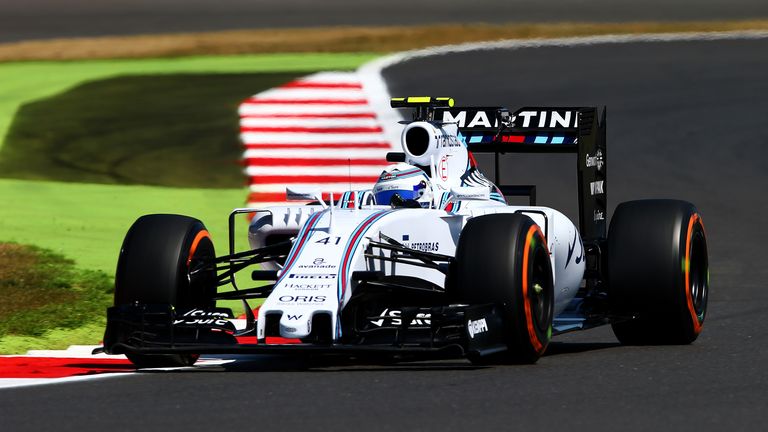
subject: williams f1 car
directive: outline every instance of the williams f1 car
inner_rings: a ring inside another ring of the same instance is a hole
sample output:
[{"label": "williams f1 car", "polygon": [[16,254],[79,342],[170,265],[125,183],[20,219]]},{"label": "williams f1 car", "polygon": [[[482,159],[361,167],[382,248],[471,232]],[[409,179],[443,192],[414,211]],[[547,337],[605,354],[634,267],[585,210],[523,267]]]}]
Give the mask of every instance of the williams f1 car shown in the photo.
[{"label": "williams f1 car", "polygon": [[[694,204],[675,200],[645,200],[620,203],[607,226],[607,159],[605,110],[591,107],[563,108],[526,107],[513,112],[499,107],[455,107],[452,98],[409,97],[392,99],[391,107],[413,109],[413,121],[403,122],[402,151],[387,154],[388,166],[371,189],[332,195],[319,190],[287,188],[288,205],[256,209],[235,209],[229,216],[229,254],[216,257],[212,240],[202,222],[188,216],[156,214],[140,217],[127,232],[120,252],[116,274],[114,306],[108,309],[104,346],[106,353],[125,354],[138,366],[191,365],[201,353],[339,354],[349,356],[381,355],[398,359],[460,357],[483,363],[534,363],[545,351],[552,337],[566,332],[610,324],[619,341],[626,344],[689,344],[697,338],[704,323],[709,285],[707,244],[703,222]],[[499,154],[520,152],[574,153],[578,177],[579,220],[575,223],[556,209],[536,205],[535,185],[499,185]],[[245,212],[252,215],[248,230],[249,250],[235,252],[235,219]],[[472,152],[495,153],[496,177],[492,182],[479,171]],[[243,301],[246,317],[235,320],[230,309],[216,307],[219,300]],[[508,196],[528,197],[528,205],[507,205]],[[255,314],[250,302],[263,301]]]}]

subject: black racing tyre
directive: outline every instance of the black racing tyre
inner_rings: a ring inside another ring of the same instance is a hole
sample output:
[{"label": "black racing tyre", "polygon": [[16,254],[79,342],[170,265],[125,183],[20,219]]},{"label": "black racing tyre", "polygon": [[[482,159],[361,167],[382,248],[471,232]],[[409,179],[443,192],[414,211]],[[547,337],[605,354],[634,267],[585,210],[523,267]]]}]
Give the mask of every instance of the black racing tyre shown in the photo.
[{"label": "black racing tyre", "polygon": [[622,203],[617,207],[610,224],[608,239],[608,277],[610,303],[614,314],[621,316],[635,316],[635,319],[617,322],[612,325],[614,333],[621,343],[635,345],[664,344],[688,344],[696,340],[701,331],[706,313],[709,288],[709,274],[706,236],[702,220],[695,206],[687,202],[675,200],[641,200]]},{"label": "black racing tyre", "polygon": [[553,276],[546,241],[539,227],[527,216],[519,214],[493,214],[474,218],[468,221],[461,234],[457,248],[455,265],[447,288],[452,301],[470,304],[494,303],[503,306],[507,351],[488,358],[469,358],[476,363],[511,363],[522,364],[535,363],[544,352],[551,338],[554,302]]},{"label": "black racing tyre", "polygon": [[[131,227],[125,237],[119,256],[115,280],[114,305],[141,304],[168,304],[178,307],[215,307],[214,297],[217,288],[216,273],[213,269],[191,275],[189,271],[201,262],[215,258],[215,250],[209,234],[202,222],[196,219],[179,215],[156,214],[141,216]],[[200,357],[194,354],[172,355],[147,355],[127,354],[128,359],[140,367],[190,366]]]}]

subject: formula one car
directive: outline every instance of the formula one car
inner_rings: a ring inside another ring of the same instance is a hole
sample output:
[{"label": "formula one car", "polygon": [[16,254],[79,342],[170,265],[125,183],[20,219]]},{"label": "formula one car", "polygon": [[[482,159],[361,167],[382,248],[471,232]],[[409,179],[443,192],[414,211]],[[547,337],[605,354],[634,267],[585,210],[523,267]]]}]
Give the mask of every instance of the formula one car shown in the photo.
[{"label": "formula one car", "polygon": [[[352,357],[372,355],[404,360],[428,357],[464,357],[482,363],[536,363],[554,335],[610,324],[620,342],[627,344],[689,344],[698,337],[705,317],[709,285],[707,245],[703,222],[694,204],[673,200],[628,201],[617,206],[607,231],[607,161],[605,109],[525,107],[514,112],[495,107],[455,107],[452,98],[409,97],[392,99],[392,108],[413,108],[413,121],[403,122],[402,152],[387,154],[388,166],[371,190],[349,191],[335,197],[318,190],[287,189],[287,198],[297,203],[260,209],[235,209],[229,216],[229,254],[217,258],[211,238],[200,220],[178,215],[149,215],[139,218],[128,231],[121,249],[116,273],[114,306],[108,309],[104,352],[125,355],[139,366],[190,365],[203,353],[339,354]],[[558,210],[536,205],[535,185],[499,185],[499,154],[519,152],[576,153],[579,193],[579,228]],[[234,252],[235,218],[245,212],[253,215],[248,232],[251,250]],[[471,152],[495,152],[496,182],[491,182],[479,171]],[[232,310],[216,307],[217,300],[243,301],[246,318],[233,319]],[[528,197],[529,206],[508,206],[504,196]],[[249,302],[264,298],[256,317]],[[252,286],[241,287],[244,272]]]}]

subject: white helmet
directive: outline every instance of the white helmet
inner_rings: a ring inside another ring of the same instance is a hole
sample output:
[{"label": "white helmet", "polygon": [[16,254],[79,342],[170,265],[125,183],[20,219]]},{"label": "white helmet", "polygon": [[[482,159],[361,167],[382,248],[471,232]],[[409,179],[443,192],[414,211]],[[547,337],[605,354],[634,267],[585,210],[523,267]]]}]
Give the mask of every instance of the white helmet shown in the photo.
[{"label": "white helmet", "polygon": [[418,202],[421,207],[428,207],[432,199],[432,188],[430,180],[426,173],[422,169],[415,166],[404,163],[398,163],[387,167],[380,176],[372,191],[378,205],[387,205],[394,204],[398,205],[409,200]]}]

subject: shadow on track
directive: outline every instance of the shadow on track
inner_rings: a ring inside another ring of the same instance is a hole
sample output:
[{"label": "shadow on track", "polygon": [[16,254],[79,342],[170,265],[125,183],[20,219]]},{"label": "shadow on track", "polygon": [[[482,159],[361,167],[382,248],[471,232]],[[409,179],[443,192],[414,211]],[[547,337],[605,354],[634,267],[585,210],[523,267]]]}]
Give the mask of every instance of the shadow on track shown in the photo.
[{"label": "shadow on track", "polygon": [[[210,364],[200,363],[196,366],[187,368],[159,369],[143,369],[136,372],[143,373],[185,372],[189,373],[212,372],[368,372],[372,371],[383,372],[435,372],[477,370],[491,368],[496,365],[476,365],[463,358],[436,359],[414,357],[406,358],[376,357],[358,357],[327,355],[302,356],[268,355],[230,355],[216,358],[231,361],[219,364]],[[620,347],[620,343],[594,343],[552,342],[544,356],[553,356],[583,353]]]}]

